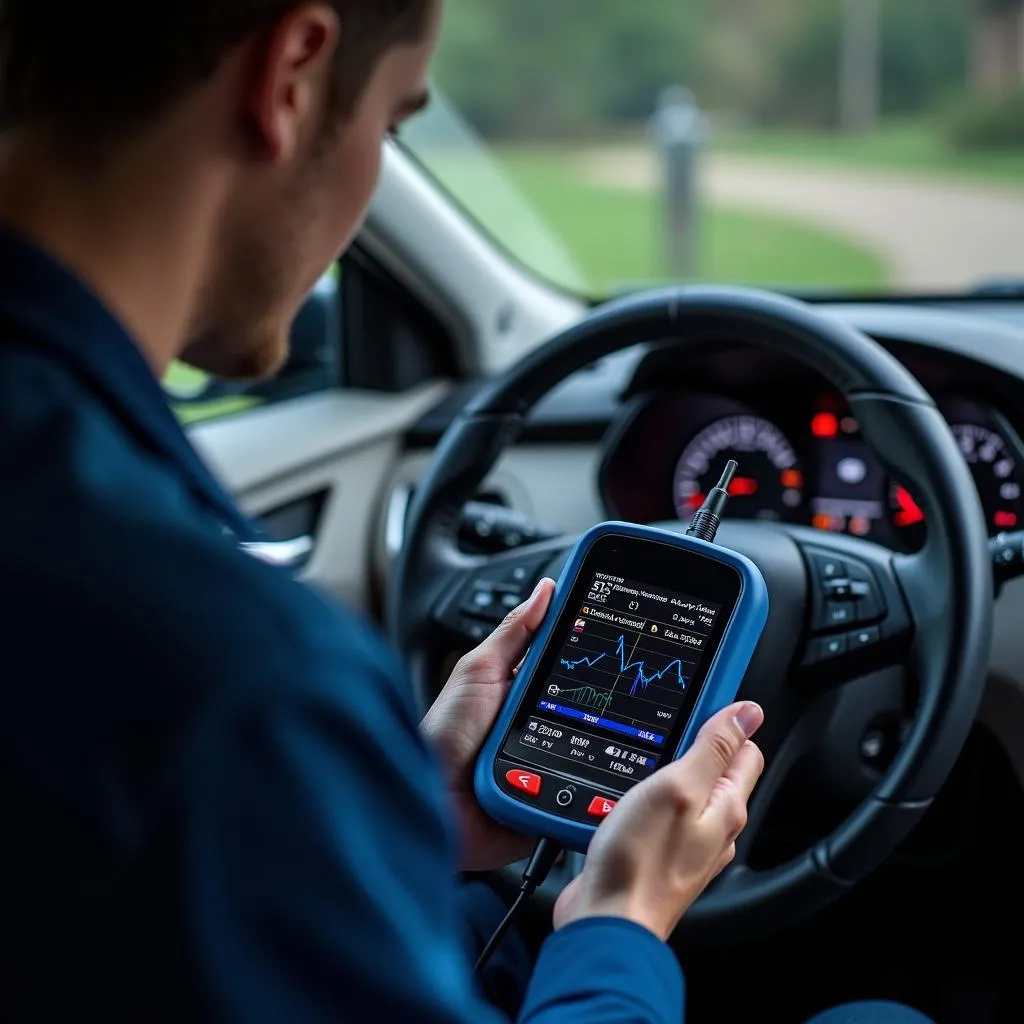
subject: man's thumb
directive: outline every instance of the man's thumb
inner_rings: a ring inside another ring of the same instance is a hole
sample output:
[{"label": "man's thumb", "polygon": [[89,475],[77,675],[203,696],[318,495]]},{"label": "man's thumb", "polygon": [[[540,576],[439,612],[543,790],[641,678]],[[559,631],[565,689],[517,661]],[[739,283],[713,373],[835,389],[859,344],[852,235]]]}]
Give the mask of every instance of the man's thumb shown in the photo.
[{"label": "man's thumb", "polygon": [[702,800],[706,800],[719,779],[724,775],[749,738],[759,729],[764,719],[764,713],[760,706],[750,701],[732,705],[711,718],[701,729],[692,747],[677,764],[686,773],[691,785]]},{"label": "man's thumb", "polygon": [[556,586],[552,580],[545,578],[540,581],[528,599],[509,613],[495,631],[478,649],[479,653],[500,661],[503,667],[509,671],[521,660],[547,612]]}]

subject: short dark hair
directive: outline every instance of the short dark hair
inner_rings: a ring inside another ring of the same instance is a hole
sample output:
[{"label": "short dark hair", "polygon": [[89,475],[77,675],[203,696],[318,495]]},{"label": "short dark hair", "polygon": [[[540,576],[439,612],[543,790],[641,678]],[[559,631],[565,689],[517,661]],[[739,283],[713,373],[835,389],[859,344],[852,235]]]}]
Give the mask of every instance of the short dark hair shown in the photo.
[{"label": "short dark hair", "polygon": [[[157,116],[214,72],[230,49],[297,6],[299,0],[0,0],[0,130],[39,122],[79,136],[84,141],[123,134]],[[336,68],[336,105],[339,115],[348,112],[358,99],[384,52],[397,43],[415,41],[425,30],[431,0],[327,0],[344,20]]]}]

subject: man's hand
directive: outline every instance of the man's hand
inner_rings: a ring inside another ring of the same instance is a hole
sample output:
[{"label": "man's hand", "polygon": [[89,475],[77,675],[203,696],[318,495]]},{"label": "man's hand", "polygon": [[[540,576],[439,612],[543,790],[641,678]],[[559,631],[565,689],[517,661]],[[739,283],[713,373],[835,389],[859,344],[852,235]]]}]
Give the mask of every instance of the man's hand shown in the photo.
[{"label": "man's hand", "polygon": [[747,803],[764,767],[761,752],[750,740],[764,721],[760,706],[745,702],[723,710],[704,726],[691,749],[678,761],[666,766],[625,794],[598,830],[590,846],[584,870],[561,895],[555,909],[555,928],[583,917],[621,916],[642,925],[666,940],[689,907],[735,856],[735,841],[747,823]]},{"label": "man's hand", "polygon": [[499,825],[486,815],[476,801],[473,784],[473,772],[477,756],[501,708],[518,667],[546,613],[554,591],[554,582],[546,578],[540,582],[530,598],[511,613],[483,644],[460,660],[448,682],[422,723],[422,730],[441,757],[459,818],[462,840],[462,869],[469,871],[491,870],[527,857],[535,841]]}]

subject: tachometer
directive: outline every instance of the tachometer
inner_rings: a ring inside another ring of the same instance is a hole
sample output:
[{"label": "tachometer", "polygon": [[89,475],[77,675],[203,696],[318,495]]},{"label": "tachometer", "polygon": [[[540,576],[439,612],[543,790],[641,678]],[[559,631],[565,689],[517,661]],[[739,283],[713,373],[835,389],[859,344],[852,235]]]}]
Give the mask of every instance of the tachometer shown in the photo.
[{"label": "tachometer", "polygon": [[735,518],[781,520],[792,520],[803,502],[803,475],[792,445],[776,426],[765,419],[750,415],[738,415],[716,421],[702,431],[690,442],[679,459],[674,479],[674,497],[677,514],[687,521],[703,502],[708,492],[716,483],[727,460],[736,459],[740,468],[731,488],[728,515]]},{"label": "tachometer", "polygon": [[[984,425],[960,423],[950,427],[971,470],[991,533],[1015,530],[1021,521],[1021,480],[1016,462],[1002,437]],[[924,514],[910,494],[902,487],[894,486],[890,501],[893,512],[893,522],[912,546],[919,546],[924,540]]]}]

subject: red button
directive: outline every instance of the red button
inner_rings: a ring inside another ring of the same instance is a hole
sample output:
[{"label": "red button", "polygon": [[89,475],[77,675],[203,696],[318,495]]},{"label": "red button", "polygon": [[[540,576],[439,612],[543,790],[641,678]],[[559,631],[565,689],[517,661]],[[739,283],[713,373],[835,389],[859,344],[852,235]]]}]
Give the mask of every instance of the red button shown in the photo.
[{"label": "red button", "polygon": [[613,810],[616,805],[616,801],[597,796],[592,801],[588,809],[588,814],[597,817],[606,817]]},{"label": "red button", "polygon": [[535,796],[539,794],[541,789],[542,780],[540,776],[520,770],[509,770],[506,775],[506,781],[512,786],[529,794]]}]

